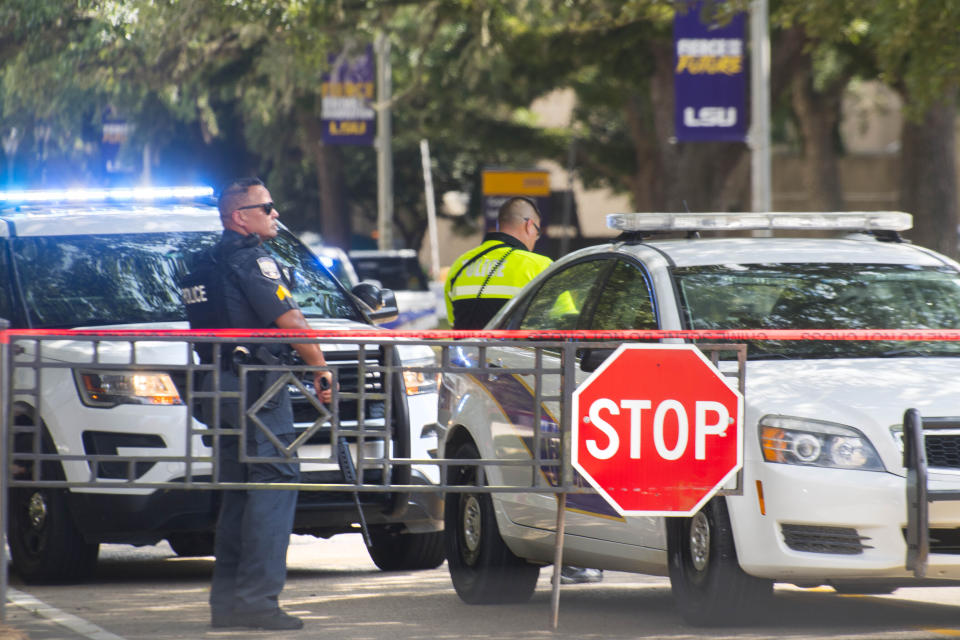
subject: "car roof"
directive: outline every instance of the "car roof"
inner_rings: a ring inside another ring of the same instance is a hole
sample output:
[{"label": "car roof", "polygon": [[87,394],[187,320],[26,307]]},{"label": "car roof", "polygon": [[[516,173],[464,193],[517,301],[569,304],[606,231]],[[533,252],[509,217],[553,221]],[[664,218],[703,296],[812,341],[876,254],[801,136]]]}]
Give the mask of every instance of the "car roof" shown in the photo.
[{"label": "car roof", "polygon": [[0,237],[23,236],[50,236],[141,233],[187,231],[221,231],[222,227],[216,207],[197,203],[139,204],[31,204],[0,211]]},{"label": "car roof", "polygon": [[674,265],[680,267],[726,264],[817,263],[910,264],[934,266],[951,263],[948,259],[936,253],[907,243],[879,241],[865,233],[843,238],[709,238],[647,241],[640,243],[613,243],[606,245],[606,250],[614,250],[640,257],[654,250],[664,255]]}]

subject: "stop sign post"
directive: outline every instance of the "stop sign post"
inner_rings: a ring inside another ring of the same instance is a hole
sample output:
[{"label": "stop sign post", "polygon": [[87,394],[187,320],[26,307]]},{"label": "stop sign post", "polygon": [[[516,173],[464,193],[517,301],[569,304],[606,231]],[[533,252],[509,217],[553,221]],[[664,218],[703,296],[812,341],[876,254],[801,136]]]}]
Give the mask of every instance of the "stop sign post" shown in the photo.
[{"label": "stop sign post", "polygon": [[621,345],[572,395],[572,466],[622,515],[692,515],[738,472],[742,465],[742,396],[694,345],[679,344]]}]

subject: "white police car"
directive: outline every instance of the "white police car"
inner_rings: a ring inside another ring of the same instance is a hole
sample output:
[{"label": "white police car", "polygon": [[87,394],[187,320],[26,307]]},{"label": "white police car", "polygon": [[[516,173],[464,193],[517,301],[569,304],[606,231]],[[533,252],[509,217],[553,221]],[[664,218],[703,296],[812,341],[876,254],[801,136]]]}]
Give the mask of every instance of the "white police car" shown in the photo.
[{"label": "white police car", "polygon": [[[177,280],[188,270],[190,257],[217,241],[222,230],[210,189],[167,189],[0,193],[0,316],[19,329],[149,329],[188,328]],[[186,449],[186,371],[165,366],[186,364],[187,348],[180,342],[139,341],[136,363],[129,371],[99,370],[91,365],[91,341],[60,339],[43,342],[41,370],[30,364],[37,347],[28,339],[15,343],[14,392],[11,405],[16,451],[34,451],[34,438],[42,438],[42,452],[82,456],[141,455],[153,458],[183,456]],[[209,555],[219,499],[219,492],[116,488],[132,474],[138,483],[176,483],[185,479],[185,464],[171,461],[116,462],[75,459],[43,463],[39,479],[94,484],[86,487],[13,487],[10,492],[8,538],[15,571],[26,581],[83,580],[94,570],[99,542],[150,544],[166,538],[179,555]],[[372,538],[371,557],[383,569],[433,568],[443,562],[441,501],[434,495],[366,492],[358,494]],[[423,428],[436,422],[437,398],[434,380],[406,370],[393,386],[392,444],[375,434],[385,423],[384,400],[342,401],[338,409],[341,428],[356,428],[361,405],[365,412],[364,457],[427,457],[437,447],[435,433]],[[388,319],[396,314],[395,306],[373,314],[331,277],[293,235],[284,229],[267,247],[293,279],[293,293],[314,329],[369,329],[372,316]],[[294,531],[326,537],[356,530],[357,508],[350,493],[300,492]],[[327,362],[338,370],[341,392],[385,392],[384,377],[367,369],[363,382],[358,380],[358,348],[343,344],[324,346]],[[435,483],[440,477],[435,467],[381,465],[366,472],[370,484],[389,472],[395,484]],[[301,464],[303,482],[342,483],[338,464]],[[330,424],[313,433],[299,452],[302,457],[330,456]],[[435,361],[431,349],[402,344],[395,352],[404,365],[429,365]],[[131,363],[128,343],[105,340],[97,346],[102,359]],[[296,426],[305,432],[317,412],[293,386]],[[32,462],[13,456],[14,476],[37,479]],[[209,436],[200,434],[189,444],[194,456],[211,456]],[[384,349],[367,348],[367,363],[383,362]],[[209,478],[210,464],[193,463],[193,476]],[[193,420],[192,429],[203,430],[205,425]]]},{"label": "white police car", "polygon": [[[954,342],[750,341],[746,377],[742,495],[716,497],[691,518],[621,517],[596,495],[568,496],[563,561],[574,565],[670,576],[679,611],[690,623],[717,624],[757,609],[776,581],[808,586],[828,584],[843,592],[886,593],[918,582],[905,567],[905,472],[902,462],[901,425],[905,409],[917,408],[924,417],[960,416],[960,345]],[[933,251],[901,242],[896,232],[911,227],[908,214],[882,211],[874,214],[618,214],[607,222],[625,233],[613,242],[580,250],[560,259],[533,281],[488,324],[487,329],[873,329],[960,328],[960,264]],[[445,513],[448,563],[454,585],[462,599],[472,603],[526,600],[532,593],[540,567],[552,562],[557,518],[554,494],[502,493],[448,494]],[[440,396],[445,458],[531,460],[533,385],[522,375],[481,376],[445,373]],[[931,504],[929,579],[960,580],[960,501]],[[960,489],[960,434],[948,432],[928,441],[931,487]],[[717,231],[761,228],[848,232],[845,237],[729,237],[656,240],[643,236],[660,231]],[[491,366],[533,368],[532,350],[491,341],[485,356]],[[530,486],[530,466],[484,466],[488,485]],[[468,465],[451,467],[451,483],[476,484],[476,471]],[[543,402],[542,421],[556,431],[557,402]],[[559,395],[549,382],[543,377],[543,396]],[[578,370],[578,383],[590,374]]]}]

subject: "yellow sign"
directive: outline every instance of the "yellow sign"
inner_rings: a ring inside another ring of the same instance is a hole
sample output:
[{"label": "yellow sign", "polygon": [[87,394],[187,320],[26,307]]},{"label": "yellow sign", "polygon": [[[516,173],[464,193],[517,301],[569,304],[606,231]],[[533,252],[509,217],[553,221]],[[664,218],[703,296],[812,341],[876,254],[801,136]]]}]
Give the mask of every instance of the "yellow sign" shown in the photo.
[{"label": "yellow sign", "polygon": [[482,175],[482,196],[522,196],[545,197],[550,195],[549,173],[545,171],[519,171],[497,170],[483,170]]}]

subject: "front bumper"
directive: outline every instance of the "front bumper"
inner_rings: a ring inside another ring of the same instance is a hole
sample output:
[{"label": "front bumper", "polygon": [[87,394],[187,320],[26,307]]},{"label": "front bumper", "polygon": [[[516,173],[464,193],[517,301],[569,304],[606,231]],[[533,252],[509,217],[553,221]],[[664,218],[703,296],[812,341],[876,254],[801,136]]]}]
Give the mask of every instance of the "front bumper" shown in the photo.
[{"label": "front bumper", "polygon": [[[904,533],[906,522],[905,478],[888,473],[839,470],[760,462],[745,473],[746,482],[743,496],[727,498],[741,567],[752,575],[786,582],[821,583],[837,580],[892,578],[908,583],[914,580],[913,573],[905,568],[906,544]],[[960,553],[938,553],[935,548],[930,557],[928,578],[960,580]],[[960,502],[942,502],[931,505],[931,529],[957,530],[960,525]],[[960,478],[937,478],[960,487]],[[759,495],[760,489],[763,495],[763,514]]]}]

